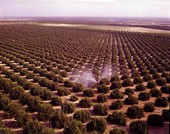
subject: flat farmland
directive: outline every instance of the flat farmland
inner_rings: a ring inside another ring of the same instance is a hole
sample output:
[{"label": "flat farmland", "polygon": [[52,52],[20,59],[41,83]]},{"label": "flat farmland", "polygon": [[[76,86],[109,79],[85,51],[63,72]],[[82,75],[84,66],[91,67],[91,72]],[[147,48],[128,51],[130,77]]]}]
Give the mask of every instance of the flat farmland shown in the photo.
[{"label": "flat farmland", "polygon": [[[147,130],[152,134],[169,134],[169,128],[170,74],[170,32],[168,31],[137,27],[109,26],[77,25],[63,24],[35,23],[12,23],[5,22],[0,25],[0,128],[2,128],[4,133],[29,134],[52,134],[56,133],[61,134],[88,134],[118,134],[110,131],[115,128],[121,128],[122,132],[119,134],[147,134]],[[133,123],[145,126],[138,132],[133,131]]]}]

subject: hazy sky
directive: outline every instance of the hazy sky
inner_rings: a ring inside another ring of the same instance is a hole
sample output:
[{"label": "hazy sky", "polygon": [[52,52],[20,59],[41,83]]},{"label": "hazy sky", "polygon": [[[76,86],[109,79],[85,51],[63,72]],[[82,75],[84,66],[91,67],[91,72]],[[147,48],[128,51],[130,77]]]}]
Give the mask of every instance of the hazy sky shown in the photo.
[{"label": "hazy sky", "polygon": [[80,16],[85,17],[87,16],[96,17],[100,16],[105,17],[170,17],[170,0],[0,0],[0,15],[1,17],[10,16]]}]

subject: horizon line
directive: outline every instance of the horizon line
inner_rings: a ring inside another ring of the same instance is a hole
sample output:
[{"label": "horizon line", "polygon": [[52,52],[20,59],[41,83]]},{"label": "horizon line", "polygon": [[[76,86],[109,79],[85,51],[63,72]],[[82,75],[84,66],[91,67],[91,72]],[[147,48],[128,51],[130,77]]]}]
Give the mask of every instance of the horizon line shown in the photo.
[{"label": "horizon line", "polygon": [[158,16],[159,17],[153,16],[149,16],[151,17],[147,16],[148,17],[140,16],[0,16],[0,18],[163,18],[170,19],[170,17],[160,17]]}]

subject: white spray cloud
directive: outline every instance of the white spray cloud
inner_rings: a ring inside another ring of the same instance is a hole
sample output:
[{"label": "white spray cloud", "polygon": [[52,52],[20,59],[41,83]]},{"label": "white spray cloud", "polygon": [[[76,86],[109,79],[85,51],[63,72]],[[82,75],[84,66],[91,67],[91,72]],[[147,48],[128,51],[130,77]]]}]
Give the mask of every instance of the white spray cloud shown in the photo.
[{"label": "white spray cloud", "polygon": [[97,81],[94,75],[91,70],[87,69],[82,70],[84,71],[74,70],[73,77],[71,77],[75,80],[73,81],[81,84],[86,87],[91,87],[95,84],[94,83],[98,82],[103,78],[111,78],[109,77],[114,76],[118,74],[117,66],[115,65],[116,66],[112,66],[108,64],[104,65],[104,67],[101,72],[101,75],[100,75],[98,80]]},{"label": "white spray cloud", "polygon": [[112,76],[117,76],[118,74],[119,68],[117,64],[112,64]]},{"label": "white spray cloud", "polygon": [[76,76],[74,76],[75,80],[75,82],[79,83],[86,87],[88,87],[90,84],[95,83],[96,83],[96,80],[92,72],[90,71],[85,71],[81,72],[81,74]]},{"label": "white spray cloud", "polygon": [[109,64],[105,64],[107,65],[104,65],[104,67],[102,71],[101,70],[101,75],[99,79],[100,80],[103,78],[110,78],[112,75],[112,70],[110,65]]}]

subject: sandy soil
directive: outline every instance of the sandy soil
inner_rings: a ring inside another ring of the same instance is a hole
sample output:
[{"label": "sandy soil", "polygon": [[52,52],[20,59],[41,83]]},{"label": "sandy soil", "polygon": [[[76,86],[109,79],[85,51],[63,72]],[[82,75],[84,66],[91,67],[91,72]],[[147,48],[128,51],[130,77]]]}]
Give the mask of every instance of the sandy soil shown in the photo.
[{"label": "sandy soil", "polygon": [[98,25],[93,25],[85,24],[87,25],[81,24],[75,24],[59,23],[45,23],[29,22],[0,22],[0,25],[5,25],[20,24],[38,25],[45,26],[61,27],[74,28],[90,29],[104,30],[119,31],[125,31],[134,32],[155,33],[163,33],[170,34],[170,31],[164,30],[154,29],[148,28],[138,27],[122,26],[114,26]]},{"label": "sandy soil", "polygon": [[123,31],[136,32],[140,32],[155,33],[169,33],[170,35],[170,31],[162,30],[154,29],[146,28],[138,27],[122,26],[111,26],[95,25],[90,25],[74,24],[56,24],[52,23],[54,24],[50,23],[52,24],[48,23],[47,24],[43,23],[45,24],[38,24],[44,26],[49,26],[64,27],[72,27],[76,28],[91,29],[96,29],[116,31]]}]

